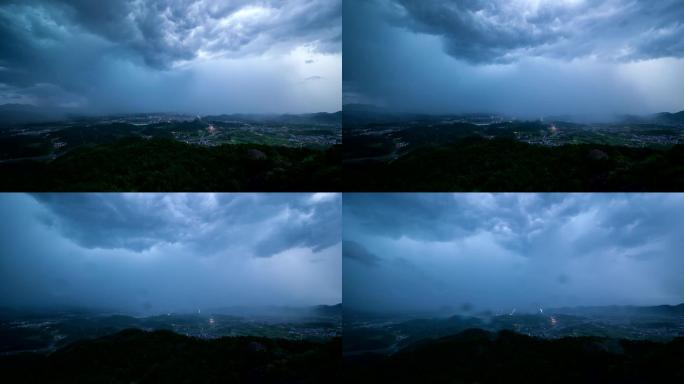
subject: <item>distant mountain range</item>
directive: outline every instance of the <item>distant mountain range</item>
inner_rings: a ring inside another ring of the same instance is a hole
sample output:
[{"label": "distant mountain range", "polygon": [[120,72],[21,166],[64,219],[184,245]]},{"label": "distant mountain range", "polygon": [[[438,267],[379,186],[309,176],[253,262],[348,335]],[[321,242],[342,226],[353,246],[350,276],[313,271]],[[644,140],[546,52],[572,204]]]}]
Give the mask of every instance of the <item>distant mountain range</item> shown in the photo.
[{"label": "distant mountain range", "polygon": [[[447,114],[401,113],[377,106],[365,104],[345,104],[342,111],[330,113],[325,112],[298,114],[264,114],[242,113],[211,115],[204,115],[203,119],[252,121],[259,122],[279,122],[293,124],[303,124],[313,122],[321,124],[341,124],[343,112],[346,118],[362,117],[377,119],[382,117],[386,118],[401,119],[405,118],[430,120],[452,117],[468,117],[475,118],[489,116],[504,116],[490,113],[451,113]],[[0,108],[0,124],[9,124],[32,123],[55,121],[93,115],[85,111],[66,108],[47,108],[24,104],[2,104]],[[663,112],[650,115],[623,115],[617,116],[617,121],[626,123],[645,124],[654,123],[668,125],[684,125],[684,111],[673,113]],[[568,115],[559,115],[557,116],[546,116],[544,120],[575,122],[590,122],[592,118]],[[133,113],[129,115],[145,115],[140,113]],[[125,116],[128,114],[118,114],[115,116]],[[160,115],[165,113],[150,113]]]},{"label": "distant mountain range", "polygon": [[666,112],[653,115],[656,121],[669,123],[684,124],[684,111],[679,111],[681,112],[673,113],[668,113]]},{"label": "distant mountain range", "polygon": [[551,308],[546,310],[550,313],[557,313],[582,316],[624,316],[645,315],[668,316],[684,316],[684,303],[677,305],[640,306],[583,306],[573,307]]},{"label": "distant mountain range", "polygon": [[[11,124],[34,123],[64,120],[74,118],[95,117],[95,115],[86,111],[66,108],[48,108],[25,104],[2,104],[0,107],[0,124]],[[320,124],[341,124],[341,119],[342,111],[330,113],[325,112],[298,114],[236,114],[206,115],[202,117],[206,119],[225,120],[236,120],[265,122],[270,121],[294,124],[304,124],[313,122]],[[159,115],[178,115],[195,116],[190,114],[164,113],[151,112],[148,114]],[[116,114],[111,116],[136,116],[147,115],[144,113],[133,113],[129,114]]]},{"label": "distant mountain range", "polygon": [[[279,306],[275,305],[267,306],[240,306],[220,307],[200,309],[200,313],[208,314],[243,315],[247,316],[252,315],[269,315],[280,316],[284,315],[301,316],[305,315],[324,316],[342,316],[342,302],[334,305],[292,306]],[[111,308],[95,308],[72,306],[53,306],[55,307],[35,308],[24,308],[0,307],[0,319],[17,317],[53,315],[96,315],[111,314],[131,316],[145,316],[166,315],[166,312],[154,314],[150,313],[132,313]],[[194,314],[194,311],[172,312],[178,314]]]},{"label": "distant mountain range", "polygon": [[241,121],[252,121],[262,123],[266,122],[290,124],[307,124],[311,123],[324,124],[341,124],[342,120],[342,111],[331,113],[324,112],[303,114],[232,114],[212,115],[204,116],[203,120],[228,121],[236,120]]},{"label": "distant mountain range", "polygon": [[[640,315],[677,316],[684,316],[684,303],[676,305],[640,306],[628,305],[588,306],[558,307],[543,308],[544,314],[562,314],[582,316],[611,315],[627,316]],[[386,312],[367,310],[345,306],[344,313],[345,318],[384,318],[388,317],[411,318],[451,317],[453,315],[464,315],[464,313],[459,313],[450,307],[431,311],[426,310],[416,311],[402,311]],[[474,316],[491,317],[494,313],[487,310],[476,313],[467,313],[468,316]],[[517,308],[517,314],[523,314],[528,313],[537,314],[537,308],[530,307],[527,311]]]},{"label": "distant mountain range", "polygon": [[620,121],[627,123],[642,124],[655,124],[672,125],[679,126],[684,125],[684,111],[674,113],[664,112],[644,116],[634,115],[625,115],[619,117]]},{"label": "distant mountain range", "polygon": [[[429,120],[449,118],[471,118],[498,117],[506,119],[512,118],[512,116],[505,116],[501,114],[480,112],[481,113],[445,113],[431,114],[408,112],[399,112],[377,106],[364,104],[346,104],[342,107],[346,118],[353,119],[362,117],[370,121],[391,119],[396,121],[400,121],[408,118],[413,119]],[[552,115],[544,116],[543,119],[547,121],[558,121],[578,123],[607,122],[620,122],[638,124],[657,124],[681,126],[684,125],[684,111],[674,113],[664,112],[647,115],[632,115],[628,114],[616,116],[612,118],[608,117],[598,118],[590,116],[571,115],[567,114],[561,115]],[[518,120],[537,120],[533,119],[518,118]]]},{"label": "distant mountain range", "polygon": [[335,316],[342,317],[342,303],[334,305],[321,305],[301,307],[281,306],[263,306],[259,307],[239,306],[212,308],[207,309],[206,312],[211,313],[217,313],[231,315],[246,315],[267,316],[290,317],[321,316],[331,317]]}]

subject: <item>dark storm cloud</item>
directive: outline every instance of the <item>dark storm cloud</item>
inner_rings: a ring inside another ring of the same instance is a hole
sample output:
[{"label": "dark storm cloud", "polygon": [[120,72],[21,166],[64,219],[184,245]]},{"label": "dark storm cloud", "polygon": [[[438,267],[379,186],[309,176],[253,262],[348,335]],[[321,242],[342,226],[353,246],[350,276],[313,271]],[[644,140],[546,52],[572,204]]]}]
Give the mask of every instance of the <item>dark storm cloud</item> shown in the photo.
[{"label": "dark storm cloud", "polygon": [[[530,221],[525,212],[525,201],[531,196],[521,195],[503,195],[495,199],[488,195],[458,198],[450,194],[433,193],[435,194],[385,194],[381,200],[372,195],[360,194],[347,194],[344,201],[350,204],[345,208],[368,233],[376,233],[395,238],[406,236],[416,239],[431,241],[447,241],[469,232],[494,226],[502,219],[506,219],[508,225],[525,230]],[[534,198],[541,207],[555,204],[562,199],[562,195],[546,194]],[[567,215],[574,214],[579,207],[563,207],[558,214]],[[482,211],[497,212],[497,217],[483,220]],[[392,212],[389,216],[386,212]]]},{"label": "dark storm cloud", "polygon": [[[356,307],[397,310],[432,309],[464,302],[472,302],[480,309],[527,308],[534,302],[546,306],[624,304],[674,304],[684,301],[684,284],[676,271],[684,270],[684,259],[680,251],[684,243],[680,234],[684,232],[684,201],[680,195],[591,194],[361,194],[345,196],[344,221],[344,257],[345,303]],[[359,262],[357,255],[375,255],[373,263]],[[347,242],[353,243],[352,252],[347,254]]]},{"label": "dark storm cloud", "polygon": [[[180,111],[194,113],[223,113],[227,111],[258,112],[278,112],[308,110],[305,103],[308,93],[299,93],[293,98],[291,82],[302,78],[300,70],[290,62],[289,56],[298,50],[306,50],[310,56],[339,56],[341,52],[341,0],[266,0],[262,1],[182,0],[122,0],[102,1],[80,0],[1,0],[0,6],[0,103],[25,103],[48,108],[69,108],[78,112]],[[311,111],[339,109],[330,105],[335,97],[316,97],[316,103],[309,100]],[[313,70],[330,72],[334,70],[330,63],[311,64]],[[334,92],[334,82],[315,86]],[[262,110],[264,104],[269,104],[274,111]],[[270,103],[257,103],[251,99],[266,100]],[[325,107],[315,105],[325,99]],[[249,85],[240,83],[237,79],[244,79]]]},{"label": "dark storm cloud", "polygon": [[[629,196],[591,195],[568,196],[563,194],[515,194],[493,195],[489,194],[457,195],[436,193],[432,194],[385,194],[381,200],[372,195],[359,194],[344,197],[349,204],[346,210],[354,223],[366,233],[396,239],[404,237],[419,241],[436,242],[446,242],[480,232],[488,232],[503,235],[497,240],[509,247],[519,248],[533,243],[527,235],[532,232],[551,233],[577,217],[591,217],[591,224],[598,232],[583,233],[582,241],[574,245],[582,248],[636,246],[653,241],[663,234],[663,228],[677,227],[684,224],[679,215],[684,215],[684,207],[665,199],[643,197],[647,204],[632,206]],[[674,215],[667,215],[668,211],[672,211]]]},{"label": "dark storm cloud", "polygon": [[360,263],[371,267],[375,266],[379,263],[381,259],[376,255],[370,252],[364,247],[360,244],[353,241],[345,240],[343,243],[343,257]]},{"label": "dark storm cloud", "polygon": [[[232,195],[228,194],[200,195],[114,194],[35,194],[36,199],[53,213],[44,217],[44,222],[83,247],[111,249],[121,248],[137,252],[148,250],[155,245],[166,244],[188,245],[211,255],[238,244],[252,246],[251,252],[257,257],[270,257],[280,252],[297,247],[307,247],[316,252],[340,242],[340,198],[334,194],[316,203],[311,195],[268,194],[258,195]],[[251,232],[255,235],[248,239],[243,237]]]},{"label": "dark storm cloud", "polygon": [[258,243],[255,248],[255,255],[261,257],[267,257],[287,249],[301,246],[310,248],[315,252],[341,242],[341,198],[337,195],[328,195],[322,202],[314,203],[306,201],[299,205],[292,205],[288,209],[292,211],[287,220],[287,224],[279,227],[271,232],[268,237]]},{"label": "dark storm cloud", "polygon": [[43,217],[45,224],[54,227],[79,244],[87,248],[125,248],[139,252],[147,249],[160,242],[174,242],[181,241],[182,234],[177,231],[178,224],[186,225],[191,223],[176,223],[168,220],[166,207],[161,199],[151,201],[146,204],[130,204],[123,195],[113,195],[109,197],[105,195],[75,194],[71,195],[49,194],[36,194],[36,198],[55,214]]},{"label": "dark storm cloud", "polygon": [[481,0],[455,1],[433,0],[420,1],[408,0],[397,0],[391,3],[395,23],[416,32],[439,36],[443,39],[445,51],[457,58],[476,63],[497,62],[510,62],[527,56],[545,56],[568,59],[592,55],[617,60],[627,60],[684,56],[683,32],[684,4],[679,0],[653,1],[624,1],[612,0],[590,1],[577,0],[559,1],[513,1]]},{"label": "dark storm cloud", "polygon": [[344,103],[372,104],[394,112],[447,113],[480,112],[501,114],[528,119],[552,115],[575,115],[592,118],[608,119],[620,114],[643,114],[684,110],[684,53],[682,36],[684,5],[681,1],[630,1],[626,0],[572,1],[521,0],[517,1],[480,0],[458,1],[350,0],[343,3],[344,44],[343,69]]},{"label": "dark storm cloud", "polygon": [[75,35],[90,34],[102,38],[116,47],[139,57],[152,67],[167,68],[178,61],[195,58],[201,51],[210,55],[244,55],[264,52],[277,43],[286,42],[290,45],[305,43],[327,52],[339,51],[341,5],[339,1],[319,0],[262,1],[176,0],[152,0],[148,1],[114,0],[105,2],[86,0],[44,0],[12,1],[7,0],[0,3],[3,13],[2,34],[10,43],[11,49],[2,55],[8,62],[23,49],[41,49],[44,43],[78,43],[72,39]]},{"label": "dark storm cloud", "polygon": [[147,313],[180,312],[237,305],[248,306],[337,304],[341,299],[340,196],[335,194],[45,194],[37,195],[3,194],[0,198],[0,263],[0,306],[81,306]]}]

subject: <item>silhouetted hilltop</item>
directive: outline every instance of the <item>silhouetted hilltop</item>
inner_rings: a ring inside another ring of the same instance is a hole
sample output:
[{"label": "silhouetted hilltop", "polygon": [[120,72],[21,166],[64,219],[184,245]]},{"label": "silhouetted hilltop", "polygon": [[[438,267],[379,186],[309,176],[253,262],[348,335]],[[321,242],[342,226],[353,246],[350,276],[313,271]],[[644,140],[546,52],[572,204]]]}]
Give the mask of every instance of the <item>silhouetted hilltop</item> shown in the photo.
[{"label": "silhouetted hilltop", "polygon": [[333,146],[325,150],[242,144],[205,147],[187,144],[168,139],[125,138],[114,143],[79,148],[49,162],[29,161],[8,162],[0,164],[0,171],[3,175],[0,190],[29,191],[234,191],[340,191],[341,165],[341,146]]},{"label": "silhouetted hilltop", "polygon": [[684,111],[671,113],[669,112],[662,112],[649,115],[626,115],[618,116],[618,121],[631,124],[661,124],[675,126],[684,126]]},{"label": "silhouetted hilltop", "polygon": [[132,329],[97,339],[76,342],[49,355],[27,354],[0,357],[0,369],[6,382],[46,382],[69,383],[78,382],[135,383],[220,382],[243,383],[311,383],[338,382],[340,374],[341,339],[337,338],[325,343],[281,340],[253,337],[241,337],[206,340],[187,337],[167,331],[146,332]]},{"label": "silhouetted hilltop", "polygon": [[665,112],[654,115],[654,120],[661,123],[679,125],[684,125],[684,110],[676,113],[671,113]]},{"label": "silhouetted hilltop", "polygon": [[529,144],[508,139],[486,139],[478,137],[471,137],[440,145],[426,145],[393,161],[371,160],[345,163],[345,188],[350,191],[528,191],[676,191],[684,188],[684,146],[676,145],[666,150],[590,144],[566,145],[550,147]]},{"label": "silhouetted hilltop", "polygon": [[345,357],[343,367],[346,381],[360,383],[414,383],[419,382],[442,383],[502,383],[506,382],[547,383],[627,383],[682,382],[684,378],[684,366],[680,363],[684,352],[684,338],[677,338],[668,343],[620,340],[594,337],[565,338],[552,340],[530,337],[509,331],[492,333],[477,329],[470,329],[454,335],[434,340],[424,340],[410,346],[391,356],[375,354],[358,355]]}]

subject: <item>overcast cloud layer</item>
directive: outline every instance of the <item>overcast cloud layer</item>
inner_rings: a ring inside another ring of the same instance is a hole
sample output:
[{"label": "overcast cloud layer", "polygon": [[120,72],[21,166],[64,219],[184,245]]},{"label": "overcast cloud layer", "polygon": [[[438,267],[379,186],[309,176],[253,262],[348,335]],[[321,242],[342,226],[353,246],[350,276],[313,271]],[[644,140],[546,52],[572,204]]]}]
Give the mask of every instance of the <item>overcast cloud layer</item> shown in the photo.
[{"label": "overcast cloud layer", "polygon": [[563,0],[475,0],[459,1],[437,0],[350,0],[344,2],[344,90],[346,103],[370,103],[401,111],[442,112],[468,112],[487,111],[526,116],[557,114],[607,115],[621,113],[644,113],[684,110],[684,3],[678,0],[649,1],[643,0]]},{"label": "overcast cloud layer", "polygon": [[511,194],[345,194],[343,216],[343,252],[344,304],[349,307],[378,311],[438,310],[443,307],[460,308],[467,303],[477,310],[508,311],[512,309],[536,311],[538,305],[549,307],[584,305],[645,305],[678,304],[684,302],[684,280],[680,277],[684,266],[684,238],[684,197],[677,194]]},{"label": "overcast cloud layer", "polygon": [[234,305],[259,306],[267,305],[292,306],[335,304],[341,301],[341,196],[334,194],[49,194],[28,195],[3,194],[0,198],[0,213],[3,218],[0,228],[0,305],[45,306],[72,305],[146,312],[193,311],[199,308],[225,307]]},{"label": "overcast cloud layer", "polygon": [[341,82],[341,0],[114,0],[102,1],[78,0],[0,0],[0,103],[24,103],[47,107],[60,107],[98,112],[177,111],[194,113],[335,111],[340,108]]}]

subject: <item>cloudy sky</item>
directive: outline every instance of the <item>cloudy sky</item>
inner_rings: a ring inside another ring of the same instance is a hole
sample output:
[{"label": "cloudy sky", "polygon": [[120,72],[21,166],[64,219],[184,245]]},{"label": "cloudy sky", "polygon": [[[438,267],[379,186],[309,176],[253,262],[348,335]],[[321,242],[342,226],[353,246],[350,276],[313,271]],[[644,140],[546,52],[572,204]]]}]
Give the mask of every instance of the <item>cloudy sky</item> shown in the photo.
[{"label": "cloudy sky", "polygon": [[200,114],[242,112],[305,112],[336,111],[341,108],[341,23],[342,9],[341,0],[41,0],[0,0],[0,104],[15,103],[97,112],[176,111]]},{"label": "cloudy sky", "polygon": [[684,109],[684,2],[677,0],[461,0],[349,0],[344,2],[343,20],[344,36],[344,102],[373,104],[400,111],[423,112],[495,112],[518,116],[538,117],[542,115],[565,114],[601,116],[626,113],[676,112]]},{"label": "cloudy sky", "polygon": [[341,196],[334,194],[94,194],[79,195],[61,194],[47,195],[1,194],[0,202],[0,306],[48,306],[71,305],[151,313],[234,306],[302,306],[340,303],[341,297]]},{"label": "cloudy sky", "polygon": [[678,304],[684,302],[684,281],[681,273],[684,269],[684,195],[678,194],[412,194],[345,194],[343,213],[343,281],[345,306],[368,310],[387,311],[437,310],[443,307],[459,308],[468,303],[477,310],[508,311],[512,309],[536,311],[538,305],[545,307],[584,305],[645,305]]}]

